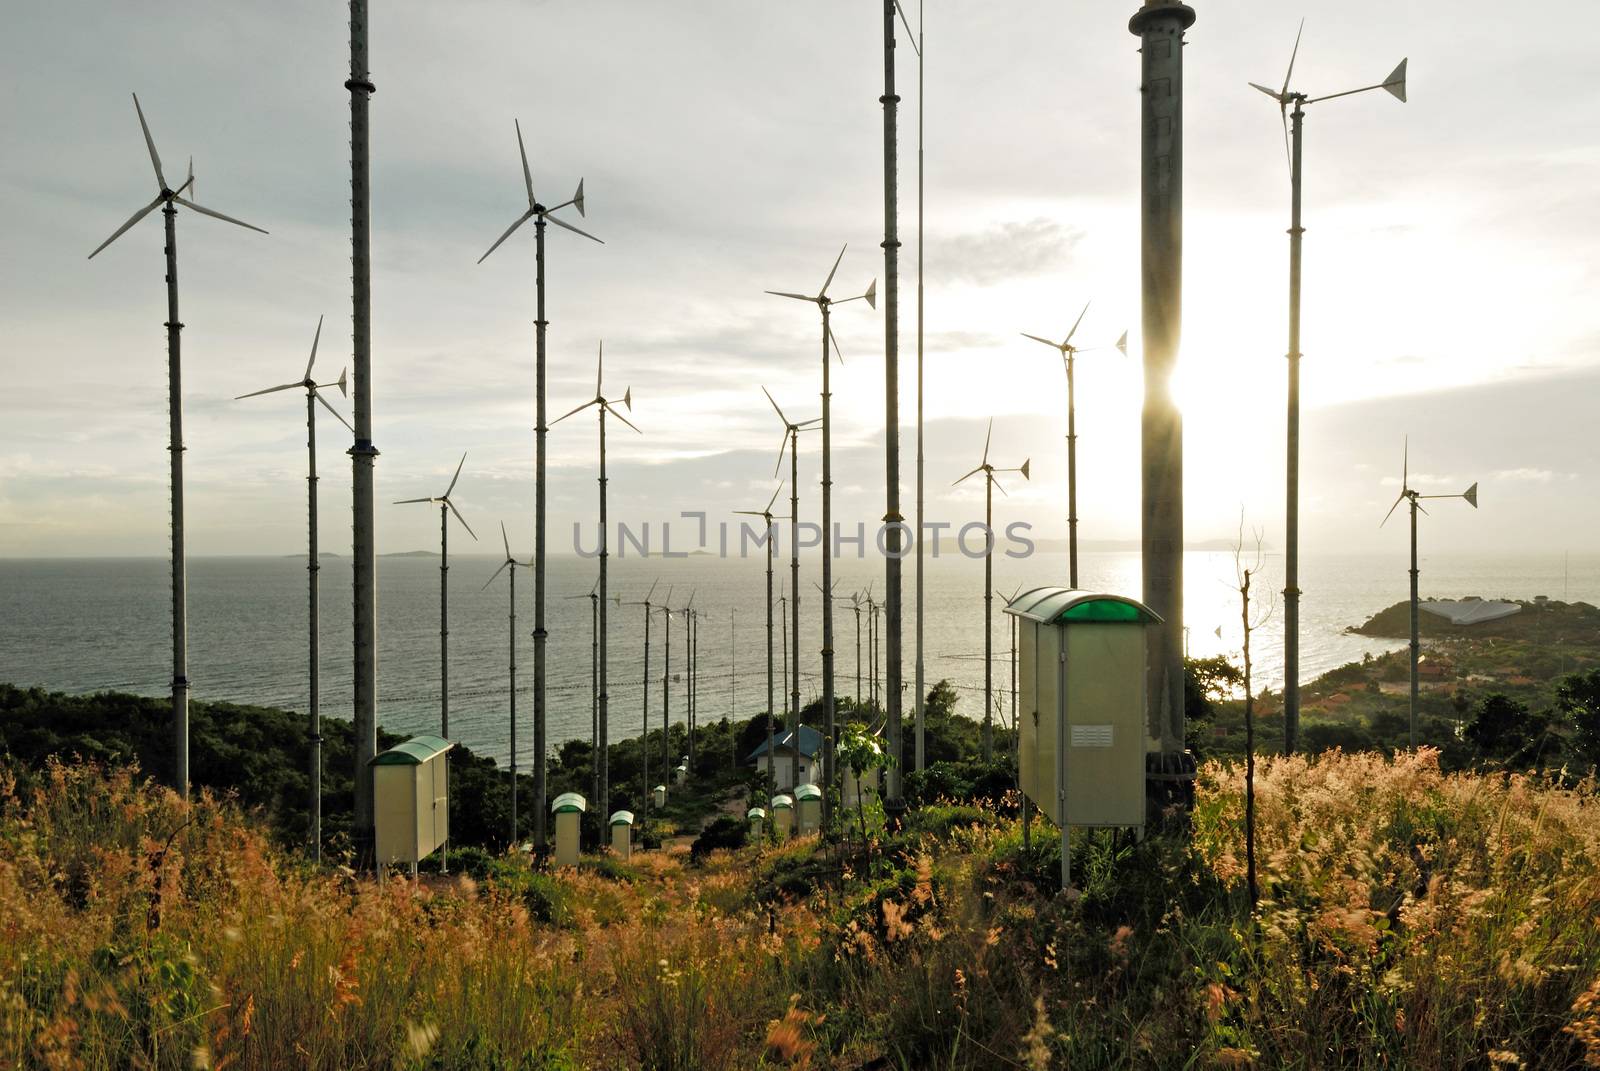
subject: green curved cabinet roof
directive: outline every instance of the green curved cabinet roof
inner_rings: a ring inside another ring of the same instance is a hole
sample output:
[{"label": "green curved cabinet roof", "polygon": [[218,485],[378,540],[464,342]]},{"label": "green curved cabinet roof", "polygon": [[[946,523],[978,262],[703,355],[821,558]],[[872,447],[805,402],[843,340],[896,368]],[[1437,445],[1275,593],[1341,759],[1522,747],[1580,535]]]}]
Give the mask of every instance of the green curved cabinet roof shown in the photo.
[{"label": "green curved cabinet roof", "polygon": [[793,799],[789,796],[785,794],[780,794],[773,797],[771,801],[771,805],[774,810],[781,809],[792,809],[793,805]]},{"label": "green curved cabinet roof", "polygon": [[1147,606],[1126,596],[1060,587],[1040,587],[1020,594],[1006,605],[1005,612],[1017,617],[1046,624],[1067,625],[1078,623],[1106,623],[1159,624],[1163,620]]},{"label": "green curved cabinet roof", "polygon": [[811,800],[820,800],[823,794],[820,788],[813,784],[807,784],[799,785],[794,791],[794,795],[795,799],[800,801]]},{"label": "green curved cabinet roof", "polygon": [[380,753],[368,762],[370,766],[387,765],[419,765],[453,748],[455,743],[437,736],[423,734],[416,736]]},{"label": "green curved cabinet roof", "polygon": [[609,822],[611,826],[626,825],[631,826],[636,821],[633,812],[625,810],[620,810],[611,815]]},{"label": "green curved cabinet roof", "polygon": [[557,796],[552,803],[552,813],[581,813],[587,810],[587,802],[583,796],[575,792],[566,792]]},{"label": "green curved cabinet roof", "polygon": [[747,813],[747,819],[764,819],[766,816],[766,812],[763,808],[757,807],[751,807]]}]

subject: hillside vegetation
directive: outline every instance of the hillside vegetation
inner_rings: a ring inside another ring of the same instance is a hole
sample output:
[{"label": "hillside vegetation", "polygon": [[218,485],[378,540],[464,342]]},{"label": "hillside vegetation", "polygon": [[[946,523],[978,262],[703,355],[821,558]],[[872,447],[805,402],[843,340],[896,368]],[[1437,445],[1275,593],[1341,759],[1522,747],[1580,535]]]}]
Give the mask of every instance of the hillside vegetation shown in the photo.
[{"label": "hillside vegetation", "polygon": [[1563,787],[1532,776],[1442,772],[1431,750],[1394,757],[1337,754],[1263,761],[1256,788],[1263,899],[1253,914],[1244,893],[1240,771],[1214,762],[1203,767],[1190,836],[1086,837],[1074,848],[1081,891],[1055,896],[1055,837],[1039,822],[1026,851],[1012,805],[931,804],[912,811],[901,834],[823,848],[814,839],[714,852],[698,867],[680,850],[538,874],[519,858],[481,857],[470,876],[419,882],[313,870],[232,807],[203,795],[189,805],[125,767],[52,763],[27,791],[0,785],[0,1067],[677,1069],[820,1068],[1567,1068],[1600,1065],[1600,797],[1592,780]]}]

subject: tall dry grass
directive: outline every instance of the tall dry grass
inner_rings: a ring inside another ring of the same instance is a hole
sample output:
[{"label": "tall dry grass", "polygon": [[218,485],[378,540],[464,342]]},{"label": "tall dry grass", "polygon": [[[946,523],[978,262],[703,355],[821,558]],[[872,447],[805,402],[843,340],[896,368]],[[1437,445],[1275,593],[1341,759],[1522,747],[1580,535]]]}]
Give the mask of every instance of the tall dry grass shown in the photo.
[{"label": "tall dry grass", "polygon": [[1263,761],[1257,790],[1263,902],[1253,915],[1243,888],[1241,771],[1207,765],[1187,838],[1086,836],[1074,850],[1081,886],[1071,897],[1054,896],[1053,837],[1042,823],[1026,851],[1016,820],[987,807],[943,806],[912,814],[910,834],[837,856],[812,839],[713,855],[700,867],[673,852],[542,875],[513,860],[492,861],[476,881],[375,881],[314,869],[282,853],[228,805],[205,797],[188,804],[126,771],[55,765],[27,797],[0,781],[0,1067],[694,1069],[1167,1067],[1366,1068],[1600,1067],[1600,801],[1592,784],[1571,788],[1529,778],[1442,774],[1428,751],[1395,759],[1337,754]]}]

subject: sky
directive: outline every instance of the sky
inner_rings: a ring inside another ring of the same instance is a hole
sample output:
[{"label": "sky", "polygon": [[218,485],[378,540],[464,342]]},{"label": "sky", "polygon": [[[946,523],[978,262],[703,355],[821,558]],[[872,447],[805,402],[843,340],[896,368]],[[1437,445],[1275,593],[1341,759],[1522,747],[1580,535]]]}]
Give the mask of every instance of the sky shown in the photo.
[{"label": "sky", "polygon": [[[371,31],[374,372],[380,552],[435,547],[436,516],[389,501],[439,493],[466,452],[456,501],[489,552],[500,520],[524,555],[532,542],[534,261],[531,227],[474,263],[525,206],[512,119],[520,119],[540,200],[557,203],[584,177],[591,242],[552,227],[547,254],[551,416],[587,399],[602,338],[609,392],[631,387],[639,434],[611,425],[611,516],[634,525],[764,505],[782,432],[760,386],[800,420],[820,412],[817,312],[763,290],[814,291],[846,242],[835,295],[883,286],[882,10],[874,3],[466,2],[377,5]],[[1272,547],[1282,536],[1288,178],[1277,109],[1245,82],[1281,83],[1299,18],[1307,19],[1294,85],[1314,95],[1375,83],[1409,56],[1410,103],[1376,92],[1312,105],[1306,122],[1303,548],[1404,552],[1404,527],[1377,525],[1398,491],[1406,435],[1414,487],[1437,494],[1481,483],[1482,512],[1438,510],[1429,520],[1430,549],[1453,552],[1581,549],[1600,521],[1592,400],[1600,393],[1600,335],[1592,299],[1600,257],[1600,95],[1586,37],[1561,30],[1593,13],[1584,3],[1203,0],[1185,52],[1186,304],[1179,395],[1185,409],[1187,534],[1192,542],[1232,539],[1242,513]],[[0,556],[164,555],[167,523],[165,317],[160,216],[153,214],[91,262],[85,256],[156,191],[129,94],[137,90],[169,174],[193,154],[198,202],[269,229],[267,237],[185,212],[178,218],[190,554],[288,554],[304,548],[304,396],[231,398],[300,376],[319,314],[326,317],[317,371],[331,381],[350,357],[345,5],[9,3],[0,47],[0,227]],[[962,523],[982,515],[982,486],[950,484],[978,462],[990,417],[998,465],[1030,463],[1032,481],[1008,480],[996,520],[1027,520],[1041,539],[1065,536],[1065,386],[1059,355],[1019,334],[1061,335],[1091,299],[1079,340],[1104,345],[1132,326],[1131,359],[1109,349],[1083,356],[1078,377],[1080,535],[1088,542],[1138,538],[1138,59],[1128,3],[938,3],[927,7],[925,473],[930,518]],[[881,303],[836,310],[843,363],[833,366],[836,516],[849,524],[884,512],[884,323]],[[910,514],[915,480],[916,58],[902,36],[900,141],[902,495]],[[551,552],[595,516],[596,427],[590,413],[556,426],[549,437]],[[347,437],[327,415],[319,424],[323,549],[349,552]],[[802,439],[803,512],[816,517],[817,439]]]}]

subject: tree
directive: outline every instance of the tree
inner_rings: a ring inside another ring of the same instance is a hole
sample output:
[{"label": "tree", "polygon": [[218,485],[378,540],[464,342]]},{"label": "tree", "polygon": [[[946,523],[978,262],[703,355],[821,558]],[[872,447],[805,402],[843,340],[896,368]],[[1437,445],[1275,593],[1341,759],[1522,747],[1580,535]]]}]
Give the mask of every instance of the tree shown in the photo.
[{"label": "tree", "polygon": [[857,785],[857,807],[864,844],[867,840],[867,833],[864,806],[863,777],[867,771],[885,768],[892,764],[893,760],[877,738],[850,724],[843,730],[836,751],[838,759],[853,772]]},{"label": "tree", "polygon": [[1526,704],[1496,692],[1483,700],[1464,734],[1481,758],[1497,760],[1508,766],[1542,765],[1552,740],[1549,731],[1552,716],[1547,712],[1533,713]]},{"label": "tree", "polygon": [[1600,767],[1600,668],[1588,672],[1569,675],[1558,684],[1555,695],[1556,708],[1563,720],[1571,724],[1573,748],[1579,760],[1592,768]]}]

